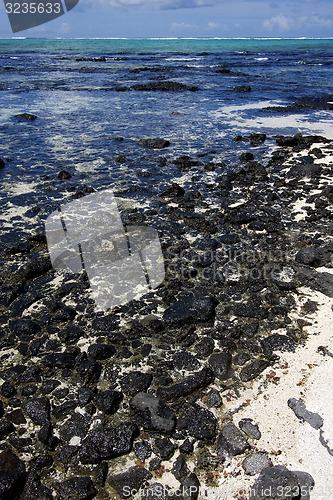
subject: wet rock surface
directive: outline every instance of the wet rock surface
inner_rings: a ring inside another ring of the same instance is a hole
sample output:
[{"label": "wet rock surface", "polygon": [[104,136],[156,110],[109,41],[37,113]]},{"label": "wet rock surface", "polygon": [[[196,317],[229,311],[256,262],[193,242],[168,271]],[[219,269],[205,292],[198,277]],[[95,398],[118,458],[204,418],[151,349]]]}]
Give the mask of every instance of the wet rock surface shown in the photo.
[{"label": "wet rock surface", "polygon": [[[86,274],[61,274],[52,269],[42,225],[37,232],[1,237],[0,248],[1,369],[0,410],[0,491],[5,499],[21,494],[23,498],[101,498],[120,493],[125,483],[144,488],[161,480],[167,466],[179,485],[196,487],[212,465],[218,479],[224,462],[237,457],[248,475],[260,474],[254,487],[256,498],[260,498],[261,485],[311,484],[309,476],[271,467],[270,458],[255,449],[261,438],[260,424],[247,418],[230,422],[224,406],[232,392],[250,386],[259,376],[265,381],[278,358],[285,351],[294,352],[304,339],[302,325],[293,319],[297,290],[304,285],[333,297],[332,275],[321,267],[332,267],[331,218],[332,189],[327,180],[331,178],[331,168],[324,161],[331,145],[323,137],[298,135],[276,139],[278,148],[266,163],[260,159],[256,148],[268,140],[263,133],[234,138],[238,148],[244,142],[245,155],[236,154],[234,168],[226,168],[214,160],[214,152],[189,156],[178,152],[176,157],[168,157],[168,141],[163,139],[144,139],[136,148],[154,156],[148,161],[159,171],[167,167],[175,170],[174,182],[156,186],[156,195],[147,206],[134,205],[141,193],[130,186],[120,188],[122,196],[136,195],[122,210],[123,220],[130,224],[146,223],[159,231],[166,272],[164,283],[143,297],[102,313],[95,311]],[[59,185],[74,199],[92,192],[88,185],[76,185],[76,175],[61,179],[54,175],[55,193]],[[289,400],[288,404],[297,417],[318,429],[322,426],[320,416],[310,412],[298,401]],[[301,217],[296,223],[291,216],[296,203],[304,199]],[[304,306],[304,314],[315,312],[316,303]],[[183,498],[197,498],[194,488],[191,494],[183,493]],[[183,175],[191,177],[190,186],[181,180]],[[197,457],[207,447],[206,461]],[[300,154],[295,161],[290,159],[292,153]],[[55,208],[45,207],[47,214]]]}]

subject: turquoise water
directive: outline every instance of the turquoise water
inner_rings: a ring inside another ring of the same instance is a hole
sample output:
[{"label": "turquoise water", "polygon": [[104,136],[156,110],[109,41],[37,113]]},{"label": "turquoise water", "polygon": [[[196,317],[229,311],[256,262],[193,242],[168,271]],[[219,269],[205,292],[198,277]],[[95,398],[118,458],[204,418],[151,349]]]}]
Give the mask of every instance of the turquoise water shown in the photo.
[{"label": "turquoise water", "polygon": [[14,51],[18,49],[26,51],[49,52],[49,51],[74,53],[79,52],[83,52],[87,54],[106,51],[118,53],[156,53],[163,52],[200,53],[204,52],[215,53],[239,51],[259,52],[262,51],[268,52],[298,50],[333,50],[333,38],[325,39],[245,39],[51,39],[41,39],[20,39],[0,40],[0,45],[1,51],[6,50]]}]

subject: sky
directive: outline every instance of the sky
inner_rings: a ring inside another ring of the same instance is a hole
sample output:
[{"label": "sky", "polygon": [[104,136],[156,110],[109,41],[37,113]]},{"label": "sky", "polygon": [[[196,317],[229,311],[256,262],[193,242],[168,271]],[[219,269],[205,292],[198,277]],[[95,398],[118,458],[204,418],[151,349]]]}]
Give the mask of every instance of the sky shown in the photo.
[{"label": "sky", "polygon": [[[103,37],[236,37],[333,37],[333,0],[173,0],[80,0],[78,5],[64,15],[43,25],[13,34],[2,2],[0,8],[0,37],[22,36],[29,37],[63,38],[80,37],[86,38]],[[5,3],[12,0],[4,0]]]}]

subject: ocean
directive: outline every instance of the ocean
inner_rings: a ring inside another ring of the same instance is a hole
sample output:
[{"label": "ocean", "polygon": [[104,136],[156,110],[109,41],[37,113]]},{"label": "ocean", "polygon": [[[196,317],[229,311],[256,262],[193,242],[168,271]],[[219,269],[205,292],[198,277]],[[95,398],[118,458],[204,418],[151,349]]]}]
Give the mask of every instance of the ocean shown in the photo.
[{"label": "ocean", "polygon": [[[264,108],[291,105],[301,98],[315,98],[332,94],[333,58],[333,39],[35,39],[19,39],[0,39],[0,157],[11,159],[0,172],[2,187],[0,196],[5,234],[7,239],[6,220],[16,214],[16,230],[30,230],[54,208],[54,204],[66,197],[81,183],[97,189],[107,186],[142,200],[165,189],[176,176],[183,178],[178,182],[190,184],[191,178],[181,175],[171,161],[181,155],[207,154],[214,150],[215,175],[234,167],[236,157],[247,149],[247,143],[234,141],[235,136],[261,132],[267,135],[266,144],[257,146],[257,159],[264,160],[274,147],[276,134],[314,133],[333,137],[332,111],[312,106],[284,112]],[[143,90],[142,85],[172,81],[198,89],[194,91]],[[160,137],[170,141],[170,146],[162,150],[147,151],[137,143],[141,137]],[[14,115],[24,112],[34,113],[38,118],[32,122],[18,121]],[[59,170],[69,171],[73,178],[66,183],[56,180]]]}]

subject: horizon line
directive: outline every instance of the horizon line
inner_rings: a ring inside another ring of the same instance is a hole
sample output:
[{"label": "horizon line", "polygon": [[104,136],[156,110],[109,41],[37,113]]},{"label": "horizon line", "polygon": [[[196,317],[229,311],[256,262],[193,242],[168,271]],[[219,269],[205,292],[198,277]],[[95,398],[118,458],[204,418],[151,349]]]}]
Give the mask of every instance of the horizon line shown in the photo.
[{"label": "horizon line", "polygon": [[257,36],[249,37],[38,37],[13,36],[9,37],[0,37],[0,40],[333,40],[333,36],[331,37],[255,37]]}]

